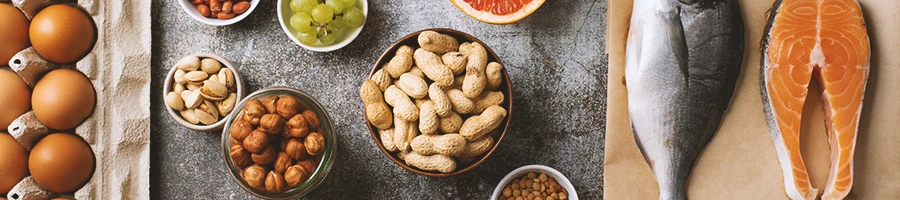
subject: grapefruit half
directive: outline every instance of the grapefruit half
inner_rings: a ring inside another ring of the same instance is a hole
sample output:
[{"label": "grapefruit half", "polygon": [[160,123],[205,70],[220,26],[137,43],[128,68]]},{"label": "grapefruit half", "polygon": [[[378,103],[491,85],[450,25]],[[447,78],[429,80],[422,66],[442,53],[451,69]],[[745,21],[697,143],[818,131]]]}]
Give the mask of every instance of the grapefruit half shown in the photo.
[{"label": "grapefruit half", "polygon": [[455,6],[474,19],[491,24],[508,24],[516,22],[526,17],[531,14],[541,6],[546,0],[450,0]]}]

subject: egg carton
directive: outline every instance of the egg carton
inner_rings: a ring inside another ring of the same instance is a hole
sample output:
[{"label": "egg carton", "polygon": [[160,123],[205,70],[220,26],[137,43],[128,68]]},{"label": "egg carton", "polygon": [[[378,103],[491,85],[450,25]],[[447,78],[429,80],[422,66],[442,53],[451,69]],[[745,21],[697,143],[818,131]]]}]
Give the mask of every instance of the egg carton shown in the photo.
[{"label": "egg carton", "polygon": [[[96,95],[95,107],[91,116],[73,131],[90,145],[95,157],[95,170],[89,182],[74,193],[54,193],[41,188],[30,175],[18,183],[6,196],[12,200],[40,200],[60,197],[80,199],[149,199],[149,132],[150,38],[150,1],[88,0],[12,0],[12,4],[21,10],[30,21],[42,9],[53,4],[65,4],[78,7],[86,11],[95,22],[97,39],[91,52],[81,60],[74,64],[59,64],[48,61],[37,54],[32,46],[19,52],[9,61],[8,67],[15,71],[32,89],[42,76],[53,70],[63,68],[76,69],[86,75],[93,85]],[[43,125],[35,116],[32,110],[16,118],[7,130],[28,152],[43,137],[59,130],[53,130]]]}]

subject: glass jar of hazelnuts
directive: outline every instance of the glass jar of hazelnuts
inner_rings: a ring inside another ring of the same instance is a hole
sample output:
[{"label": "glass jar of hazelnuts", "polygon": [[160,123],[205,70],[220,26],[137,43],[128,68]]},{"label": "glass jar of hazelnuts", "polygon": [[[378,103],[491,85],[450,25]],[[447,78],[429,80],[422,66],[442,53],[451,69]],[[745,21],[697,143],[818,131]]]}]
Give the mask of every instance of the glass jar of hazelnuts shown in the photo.
[{"label": "glass jar of hazelnuts", "polygon": [[236,183],[246,191],[256,197],[266,199],[284,199],[300,197],[312,191],[322,182],[332,167],[336,145],[332,122],[321,104],[309,95],[296,89],[284,87],[270,87],[250,94],[235,107],[236,112],[228,116],[222,136],[222,152],[228,172]]}]

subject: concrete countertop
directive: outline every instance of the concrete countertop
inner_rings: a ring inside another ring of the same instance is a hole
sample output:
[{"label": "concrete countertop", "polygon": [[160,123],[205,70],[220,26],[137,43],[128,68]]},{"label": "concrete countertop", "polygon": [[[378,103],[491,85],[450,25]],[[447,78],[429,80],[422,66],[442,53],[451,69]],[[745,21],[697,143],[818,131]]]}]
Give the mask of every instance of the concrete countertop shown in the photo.
[{"label": "concrete countertop", "polygon": [[[482,23],[468,17],[448,1],[414,1],[388,0],[370,1],[369,17],[360,36],[348,46],[330,53],[311,52],[293,44],[282,31],[275,14],[275,1],[263,1],[256,10],[242,22],[224,27],[212,27],[195,21],[183,12],[176,0],[152,2],[152,15],[151,154],[151,199],[249,199],[250,195],[238,187],[227,173],[220,150],[220,132],[194,132],[179,125],[166,113],[161,92],[166,73],[182,56],[198,52],[209,52],[223,56],[237,65],[250,92],[270,86],[288,86],[305,91],[318,99],[333,118],[339,143],[334,166],[327,179],[307,197],[311,199],[487,199],[502,177],[516,168],[531,164],[549,165],[568,176],[582,199],[601,199],[605,124],[607,58],[605,54],[606,0],[549,0],[531,16],[515,24],[501,26]],[[475,35],[496,51],[506,65],[513,84],[514,114],[508,135],[493,156],[472,172],[449,178],[430,178],[411,173],[394,164],[380,152],[366,130],[362,103],[358,96],[359,86],[380,54],[394,41],[411,32],[432,27],[452,28]]]}]

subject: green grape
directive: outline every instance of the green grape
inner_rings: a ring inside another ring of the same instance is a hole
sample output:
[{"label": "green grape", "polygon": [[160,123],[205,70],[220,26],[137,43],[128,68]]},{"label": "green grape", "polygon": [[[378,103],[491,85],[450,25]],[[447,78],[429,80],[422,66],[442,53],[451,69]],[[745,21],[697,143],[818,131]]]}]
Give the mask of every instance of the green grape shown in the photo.
[{"label": "green grape", "polygon": [[319,4],[313,8],[310,14],[315,21],[319,23],[327,23],[331,21],[334,16],[334,13],[331,7],[327,5],[323,4]]},{"label": "green grape", "polygon": [[339,30],[334,26],[334,23],[328,23],[330,24],[326,25],[325,29],[330,33],[328,34],[332,34]]},{"label": "green grape", "polygon": [[304,32],[312,28],[312,17],[308,14],[304,12],[298,12],[293,15],[290,19],[290,25],[296,30],[302,32]]},{"label": "green grape", "polygon": [[361,26],[364,22],[365,21],[365,17],[361,10],[355,7],[347,7],[349,8],[345,8],[344,13],[342,19],[344,24],[348,26],[349,27],[357,27]]},{"label": "green grape", "polygon": [[343,4],[345,7],[349,7],[354,6],[357,1],[358,0],[341,0]]},{"label": "green grape", "polygon": [[320,42],[321,42],[326,45],[330,45],[335,43],[338,35],[336,31],[330,31],[330,33],[328,34],[326,34],[319,38]]},{"label": "green grape", "polygon": [[294,13],[302,11],[301,7],[301,0],[291,0],[289,4],[290,6],[290,8]]},{"label": "green grape", "polygon": [[317,43],[318,41],[317,34],[317,30],[315,29],[309,29],[309,30],[297,33],[297,37],[299,41],[303,44],[309,45],[313,45]]},{"label": "green grape", "polygon": [[326,5],[327,5],[333,9],[334,14],[341,14],[344,8],[344,4],[339,0],[326,0]]},{"label": "green grape", "polygon": [[307,12],[307,13],[311,12],[312,8],[319,4],[318,3],[317,0],[292,0],[290,3],[291,10],[295,12],[295,13],[300,12]]},{"label": "green grape", "polygon": [[332,21],[328,23],[329,26],[333,26],[336,29],[342,29],[347,28],[347,25],[344,24],[341,16],[336,16]]}]

